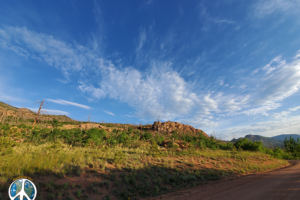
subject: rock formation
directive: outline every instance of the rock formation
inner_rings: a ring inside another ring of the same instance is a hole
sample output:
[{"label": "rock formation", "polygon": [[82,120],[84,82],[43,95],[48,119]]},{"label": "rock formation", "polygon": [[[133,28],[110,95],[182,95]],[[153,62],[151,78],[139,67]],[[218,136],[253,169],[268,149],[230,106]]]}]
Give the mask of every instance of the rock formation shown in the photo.
[{"label": "rock formation", "polygon": [[202,132],[203,135],[207,137],[209,137],[205,132],[199,129],[196,129],[189,125],[185,125],[177,122],[171,122],[171,121],[160,123],[162,122],[156,121],[153,124],[151,129],[154,131],[170,133],[173,131],[177,131],[176,130],[181,133],[192,133],[194,134]]}]

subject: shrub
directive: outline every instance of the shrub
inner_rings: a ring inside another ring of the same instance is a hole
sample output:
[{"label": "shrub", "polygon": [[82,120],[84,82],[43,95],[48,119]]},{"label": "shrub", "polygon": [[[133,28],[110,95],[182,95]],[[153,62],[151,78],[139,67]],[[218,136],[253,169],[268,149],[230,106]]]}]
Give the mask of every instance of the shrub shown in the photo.
[{"label": "shrub", "polygon": [[232,150],[234,146],[234,144],[230,142],[225,142],[227,143],[221,143],[219,144],[219,148],[223,150]]},{"label": "shrub", "polygon": [[151,133],[149,132],[145,132],[141,137],[141,139],[149,140],[150,139],[153,137]]},{"label": "shrub", "polygon": [[133,128],[131,127],[128,128],[128,132],[129,134],[133,133]]},{"label": "shrub", "polygon": [[296,140],[290,136],[290,139],[285,138],[284,142],[283,142],[285,146],[286,152],[289,154],[293,157],[299,159],[300,155],[300,141],[298,137],[297,140]]},{"label": "shrub", "polygon": [[6,131],[10,129],[10,128],[9,124],[5,123],[5,124],[0,123],[0,129],[5,130]]},{"label": "shrub", "polygon": [[123,144],[128,142],[129,138],[129,136],[125,133],[127,132],[124,133],[123,131],[122,134],[118,135],[117,138],[117,142],[119,143],[123,143]]},{"label": "shrub", "polygon": [[112,146],[116,145],[117,143],[116,139],[113,137],[111,137],[107,139],[106,143]]},{"label": "shrub", "polygon": [[105,130],[102,129],[100,130],[96,128],[92,128],[88,130],[86,134],[87,135],[84,142],[86,145],[89,142],[93,142],[97,145],[99,145],[103,139],[104,138],[105,138],[107,134]]},{"label": "shrub", "polygon": [[148,153],[150,153],[148,154],[154,156],[152,157],[157,157],[161,155],[161,152],[158,147],[157,143],[153,138],[151,141],[152,146],[151,144],[151,146]]},{"label": "shrub", "polygon": [[161,144],[164,140],[164,136],[160,135],[156,136],[154,137],[156,138],[154,138],[156,142],[156,143]]},{"label": "shrub", "polygon": [[21,128],[27,128],[27,126],[26,125],[22,123],[23,124],[21,124],[16,127]]},{"label": "shrub", "polygon": [[242,150],[257,151],[262,151],[263,149],[263,147],[262,142],[258,141],[254,142],[250,141],[246,138],[242,138],[244,139],[240,139],[234,143],[234,145],[237,149],[241,148]]},{"label": "shrub", "polygon": [[54,128],[58,128],[57,127],[59,123],[60,122],[56,119],[53,119],[52,121],[52,125]]}]

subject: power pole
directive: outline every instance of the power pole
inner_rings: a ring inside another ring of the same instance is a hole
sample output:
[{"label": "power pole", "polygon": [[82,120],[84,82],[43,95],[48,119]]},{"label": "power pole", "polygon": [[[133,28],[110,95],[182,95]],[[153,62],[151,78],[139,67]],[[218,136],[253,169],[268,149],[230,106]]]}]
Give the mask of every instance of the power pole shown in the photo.
[{"label": "power pole", "polygon": [[44,102],[44,99],[41,103],[40,107],[36,116],[35,120],[33,124],[33,129],[34,129],[36,122],[37,119],[41,109]]}]

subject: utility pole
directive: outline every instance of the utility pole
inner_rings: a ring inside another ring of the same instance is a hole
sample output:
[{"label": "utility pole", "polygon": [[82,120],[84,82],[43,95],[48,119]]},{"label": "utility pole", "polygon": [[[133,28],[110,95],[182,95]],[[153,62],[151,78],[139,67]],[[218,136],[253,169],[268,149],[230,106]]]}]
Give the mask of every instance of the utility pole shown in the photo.
[{"label": "utility pole", "polygon": [[40,107],[36,116],[35,120],[33,124],[33,129],[34,129],[36,122],[37,119],[39,115],[41,109],[44,102],[44,99],[41,103]]}]

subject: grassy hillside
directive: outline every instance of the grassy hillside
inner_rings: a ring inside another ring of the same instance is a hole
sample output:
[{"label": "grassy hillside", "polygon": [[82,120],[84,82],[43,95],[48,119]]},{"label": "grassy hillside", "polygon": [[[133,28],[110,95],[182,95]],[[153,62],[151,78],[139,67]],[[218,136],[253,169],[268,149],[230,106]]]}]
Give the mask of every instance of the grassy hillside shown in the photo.
[{"label": "grassy hillside", "polygon": [[[153,125],[135,126],[128,124],[105,124],[70,122],[62,120],[53,127],[44,128],[43,120],[33,131],[29,124],[19,123],[16,127],[15,123],[0,123],[0,199],[7,195],[8,188],[13,179],[21,175],[31,177],[38,188],[38,200],[45,199],[83,199],[87,200],[110,199],[139,199],[145,197],[155,196],[166,193],[203,184],[228,177],[233,176],[271,170],[289,165],[287,161],[275,158],[276,154],[272,150],[268,150],[268,154],[261,152],[261,144],[249,142],[237,145],[216,140],[212,137],[208,137],[204,132],[179,123],[171,122],[166,123],[157,128]],[[254,151],[244,151],[250,147]],[[182,131],[174,130],[175,126]],[[56,118],[58,116],[44,116]],[[164,132],[171,129],[171,132]]]}]

